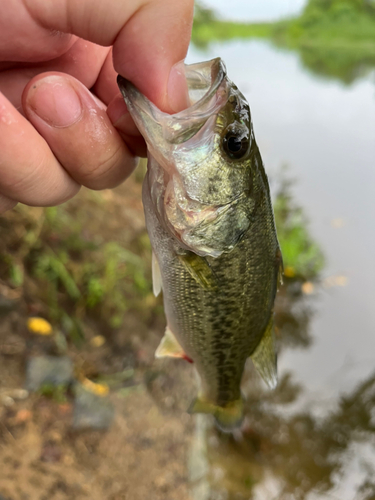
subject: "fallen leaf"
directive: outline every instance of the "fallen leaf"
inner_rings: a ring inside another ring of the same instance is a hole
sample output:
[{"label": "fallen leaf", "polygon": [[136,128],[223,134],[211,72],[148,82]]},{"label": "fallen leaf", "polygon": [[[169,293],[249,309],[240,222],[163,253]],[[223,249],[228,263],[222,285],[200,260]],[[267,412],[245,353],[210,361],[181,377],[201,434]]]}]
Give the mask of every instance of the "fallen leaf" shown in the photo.
[{"label": "fallen leaf", "polygon": [[42,318],[38,317],[32,317],[28,319],[27,323],[27,327],[29,331],[35,334],[42,335],[51,335],[52,333],[52,327],[50,323],[46,320]]},{"label": "fallen leaf", "polygon": [[24,409],[22,409],[18,411],[15,416],[15,423],[20,424],[20,423],[24,423],[32,419],[32,413],[30,410]]},{"label": "fallen leaf", "polygon": [[109,392],[109,388],[108,385],[95,383],[89,379],[85,378],[82,382],[82,385],[89,391],[99,396],[107,396]]},{"label": "fallen leaf", "polygon": [[312,282],[306,281],[308,282],[303,283],[302,287],[302,291],[303,293],[308,295],[313,293],[315,288]]},{"label": "fallen leaf", "polygon": [[285,277],[291,278],[295,276],[295,271],[293,267],[291,266],[286,266],[283,273]]},{"label": "fallen leaf", "polygon": [[90,340],[90,344],[94,347],[100,347],[104,345],[106,341],[105,337],[101,335],[97,335]]},{"label": "fallen leaf", "polygon": [[344,227],[346,223],[345,223],[344,219],[340,218],[336,218],[331,220],[331,226],[335,228],[340,228]]},{"label": "fallen leaf", "polygon": [[324,287],[329,288],[337,286],[343,287],[348,285],[348,277],[343,275],[337,275],[335,276],[330,276],[325,279],[323,283]]}]

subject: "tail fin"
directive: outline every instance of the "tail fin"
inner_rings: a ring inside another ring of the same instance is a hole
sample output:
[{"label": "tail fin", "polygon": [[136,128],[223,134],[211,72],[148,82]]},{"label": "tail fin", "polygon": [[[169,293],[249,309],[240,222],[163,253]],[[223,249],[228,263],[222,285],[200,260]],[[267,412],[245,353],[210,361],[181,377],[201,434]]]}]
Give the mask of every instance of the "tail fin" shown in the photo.
[{"label": "tail fin", "polygon": [[214,416],[216,425],[222,432],[230,432],[241,426],[243,419],[243,402],[242,398],[232,402],[223,407],[214,404],[198,396],[189,407],[188,412],[193,414],[196,413],[212,414]]}]

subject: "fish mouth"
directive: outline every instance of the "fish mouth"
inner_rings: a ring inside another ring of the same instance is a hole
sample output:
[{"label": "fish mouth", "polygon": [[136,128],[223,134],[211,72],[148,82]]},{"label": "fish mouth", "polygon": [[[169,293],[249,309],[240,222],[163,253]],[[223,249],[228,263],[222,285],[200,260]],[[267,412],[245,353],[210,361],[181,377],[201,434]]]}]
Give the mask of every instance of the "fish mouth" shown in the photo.
[{"label": "fish mouth", "polygon": [[228,97],[226,70],[224,63],[219,57],[209,61],[189,65],[185,65],[185,71],[189,96],[191,104],[187,109],[172,115],[163,112],[159,109],[148,99],[129,81],[118,75],[117,82],[132,118],[143,136],[153,156],[157,157],[161,154],[164,160],[174,147],[187,141],[199,131],[211,116],[217,113],[226,101]]}]

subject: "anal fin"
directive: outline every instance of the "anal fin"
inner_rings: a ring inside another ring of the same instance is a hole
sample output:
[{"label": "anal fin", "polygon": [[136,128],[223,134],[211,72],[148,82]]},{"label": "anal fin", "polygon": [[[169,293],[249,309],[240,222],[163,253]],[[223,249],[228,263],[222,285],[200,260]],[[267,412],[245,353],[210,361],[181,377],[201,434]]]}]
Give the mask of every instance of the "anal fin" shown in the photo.
[{"label": "anal fin", "polygon": [[273,314],[272,314],[263,336],[259,344],[254,352],[251,356],[251,358],[258,372],[269,387],[269,388],[274,389],[277,385],[277,359],[274,329],[273,318]]},{"label": "anal fin", "polygon": [[190,357],[187,356],[185,352],[168,326],[167,326],[163,337],[155,353],[155,357],[158,358],[168,357],[179,358],[185,359],[191,363],[193,362]]},{"label": "anal fin", "polygon": [[160,269],[159,264],[156,257],[154,252],[152,252],[152,274],[153,292],[156,298],[159,295],[162,289],[162,282]]}]

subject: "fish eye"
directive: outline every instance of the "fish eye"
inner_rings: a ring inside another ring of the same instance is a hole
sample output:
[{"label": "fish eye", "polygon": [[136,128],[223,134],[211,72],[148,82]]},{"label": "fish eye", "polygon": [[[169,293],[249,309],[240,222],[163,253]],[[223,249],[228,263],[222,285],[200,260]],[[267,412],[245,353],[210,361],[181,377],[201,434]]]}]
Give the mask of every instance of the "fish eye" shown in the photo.
[{"label": "fish eye", "polygon": [[250,143],[249,135],[244,135],[243,132],[240,135],[236,134],[231,130],[224,136],[223,143],[223,148],[227,155],[232,159],[239,159],[243,157],[248,151]]}]

